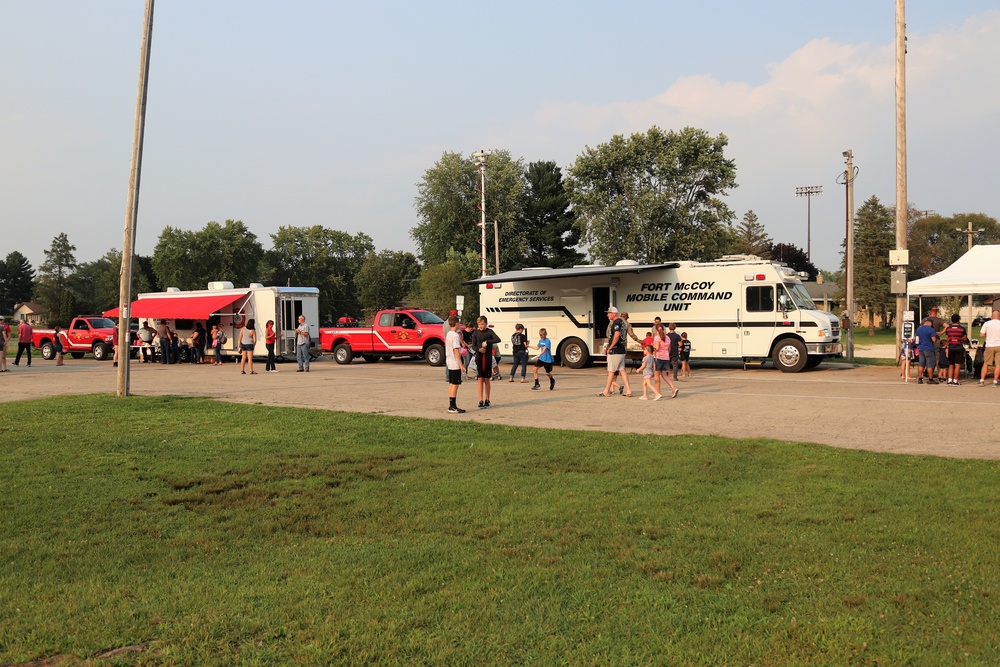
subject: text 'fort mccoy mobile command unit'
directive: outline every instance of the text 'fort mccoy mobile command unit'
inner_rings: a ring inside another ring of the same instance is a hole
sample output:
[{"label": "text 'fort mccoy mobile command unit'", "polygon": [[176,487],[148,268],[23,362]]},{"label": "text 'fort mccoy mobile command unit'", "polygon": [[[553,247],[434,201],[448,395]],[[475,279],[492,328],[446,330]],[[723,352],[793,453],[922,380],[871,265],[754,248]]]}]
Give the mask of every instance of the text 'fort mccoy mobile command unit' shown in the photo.
[{"label": "text 'fort mccoy mobile command unit'", "polygon": [[661,317],[664,326],[675,321],[678,333],[686,331],[692,343],[691,359],[772,360],[775,366],[788,373],[817,366],[824,358],[841,356],[840,321],[836,316],[816,307],[794,270],[784,265],[750,256],[727,256],[712,262],[681,261],[647,266],[626,260],[614,266],[581,266],[565,269],[523,269],[480,278],[467,283],[480,285],[480,309],[498,332],[513,332],[515,323],[522,323],[533,341],[544,327],[564,365],[575,369],[584,366],[594,357],[601,357],[609,320],[606,313],[610,305],[630,314],[629,321],[640,340],[651,328],[655,317]]}]

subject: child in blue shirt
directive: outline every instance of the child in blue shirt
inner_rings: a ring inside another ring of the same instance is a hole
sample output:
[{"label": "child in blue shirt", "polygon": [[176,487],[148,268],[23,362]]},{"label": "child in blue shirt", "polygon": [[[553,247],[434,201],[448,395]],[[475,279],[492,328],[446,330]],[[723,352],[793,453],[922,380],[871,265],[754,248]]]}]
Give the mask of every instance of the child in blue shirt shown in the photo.
[{"label": "child in blue shirt", "polygon": [[554,390],[555,380],[552,375],[553,359],[551,351],[551,342],[547,337],[547,332],[544,328],[539,330],[540,339],[537,346],[530,346],[541,352],[534,364],[533,374],[534,384],[532,390],[540,390],[539,379],[539,369],[544,367],[549,380],[550,390]]},{"label": "child in blue shirt", "polygon": [[654,395],[654,400],[658,400],[662,397],[661,394],[657,393],[654,384],[655,364],[654,350],[652,344],[644,345],[644,356],[640,370],[643,376],[643,394],[639,400],[648,400],[647,391],[651,391]]}]

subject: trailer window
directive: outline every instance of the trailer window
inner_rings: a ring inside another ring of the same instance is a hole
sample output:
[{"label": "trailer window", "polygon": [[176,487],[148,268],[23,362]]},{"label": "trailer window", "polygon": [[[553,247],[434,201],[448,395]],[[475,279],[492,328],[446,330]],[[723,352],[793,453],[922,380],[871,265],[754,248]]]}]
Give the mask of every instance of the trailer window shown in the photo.
[{"label": "trailer window", "polygon": [[774,294],[772,286],[748,286],[746,289],[746,308],[748,312],[774,312]]}]

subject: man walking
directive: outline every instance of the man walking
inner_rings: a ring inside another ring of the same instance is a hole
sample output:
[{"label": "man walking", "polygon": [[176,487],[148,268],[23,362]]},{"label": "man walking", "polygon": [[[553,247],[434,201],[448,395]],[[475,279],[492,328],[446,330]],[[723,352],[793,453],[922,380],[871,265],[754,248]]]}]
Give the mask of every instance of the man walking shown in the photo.
[{"label": "man walking", "polygon": [[981,378],[978,385],[984,387],[989,365],[994,365],[993,387],[997,387],[1000,380],[1000,311],[993,310],[991,319],[986,321],[981,328],[980,336],[984,343],[984,354]]},{"label": "man walking", "polygon": [[931,317],[926,317],[921,327],[916,330],[915,334],[918,344],[919,365],[918,368],[918,384],[924,384],[923,376],[925,368],[928,370],[928,384],[938,384],[938,382],[934,377],[934,371],[937,356],[936,345],[938,338],[933,328]]},{"label": "man walking", "polygon": [[298,325],[295,330],[296,352],[296,357],[298,365],[297,372],[309,372],[310,368],[309,348],[310,344],[310,330],[304,315],[298,316]]},{"label": "man walking", "polygon": [[160,357],[160,363],[163,365],[170,363],[170,359],[171,331],[167,324],[165,319],[160,319],[157,329],[157,335],[159,339]]},{"label": "man walking", "polygon": [[673,378],[676,382],[678,379],[678,372],[680,364],[679,357],[680,344],[683,338],[675,332],[676,323],[672,322],[668,326],[668,330],[667,336],[670,342],[670,367]]},{"label": "man walking", "polygon": [[27,366],[31,367],[31,356],[32,338],[33,332],[32,328],[22,316],[18,329],[18,351],[13,365],[18,366],[23,353],[27,352]]},{"label": "man walking", "polygon": [[613,396],[612,390],[615,383],[616,373],[620,374],[624,385],[625,395],[631,398],[632,394],[625,369],[626,347],[625,341],[626,328],[623,320],[618,317],[618,309],[612,305],[607,312],[610,321],[609,332],[609,338],[605,348],[605,352],[607,359],[607,371],[608,375],[605,390],[598,396]]}]

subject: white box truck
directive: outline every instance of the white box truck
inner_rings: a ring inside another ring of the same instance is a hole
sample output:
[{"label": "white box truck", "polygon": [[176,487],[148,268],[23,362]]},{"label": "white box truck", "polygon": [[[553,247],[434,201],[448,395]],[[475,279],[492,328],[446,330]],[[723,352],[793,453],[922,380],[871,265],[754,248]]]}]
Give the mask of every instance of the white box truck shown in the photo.
[{"label": "white box truck", "polygon": [[[147,319],[155,329],[155,322],[162,319],[175,331],[182,342],[189,343],[192,330],[199,321],[210,331],[212,325],[219,325],[226,334],[227,340],[224,349],[233,354],[238,348],[240,330],[249,319],[254,319],[258,337],[253,356],[266,356],[264,333],[266,320],[274,320],[276,336],[275,353],[278,358],[295,356],[294,332],[299,315],[304,315],[311,332],[310,348],[313,354],[321,353],[318,344],[319,320],[318,287],[266,287],[259,283],[253,283],[245,288],[236,288],[228,281],[209,282],[206,290],[182,290],[171,288],[164,292],[140,293],[130,307],[130,316],[141,325]],[[104,314],[110,317],[118,317],[118,308]]]},{"label": "white box truck", "polygon": [[531,268],[482,277],[465,283],[480,285],[480,308],[509,351],[509,337],[516,323],[523,323],[531,340],[537,339],[538,329],[545,328],[563,365],[579,369],[594,358],[601,358],[608,325],[607,309],[612,306],[630,314],[630,323],[640,340],[652,327],[655,317],[660,317],[665,327],[671,321],[692,340],[691,359],[770,360],[785,373],[816,367],[823,359],[842,356],[840,318],[815,306],[794,270],[782,264],[740,254],[709,262],[680,261],[646,266],[626,259],[613,266],[579,266],[565,269]]}]

